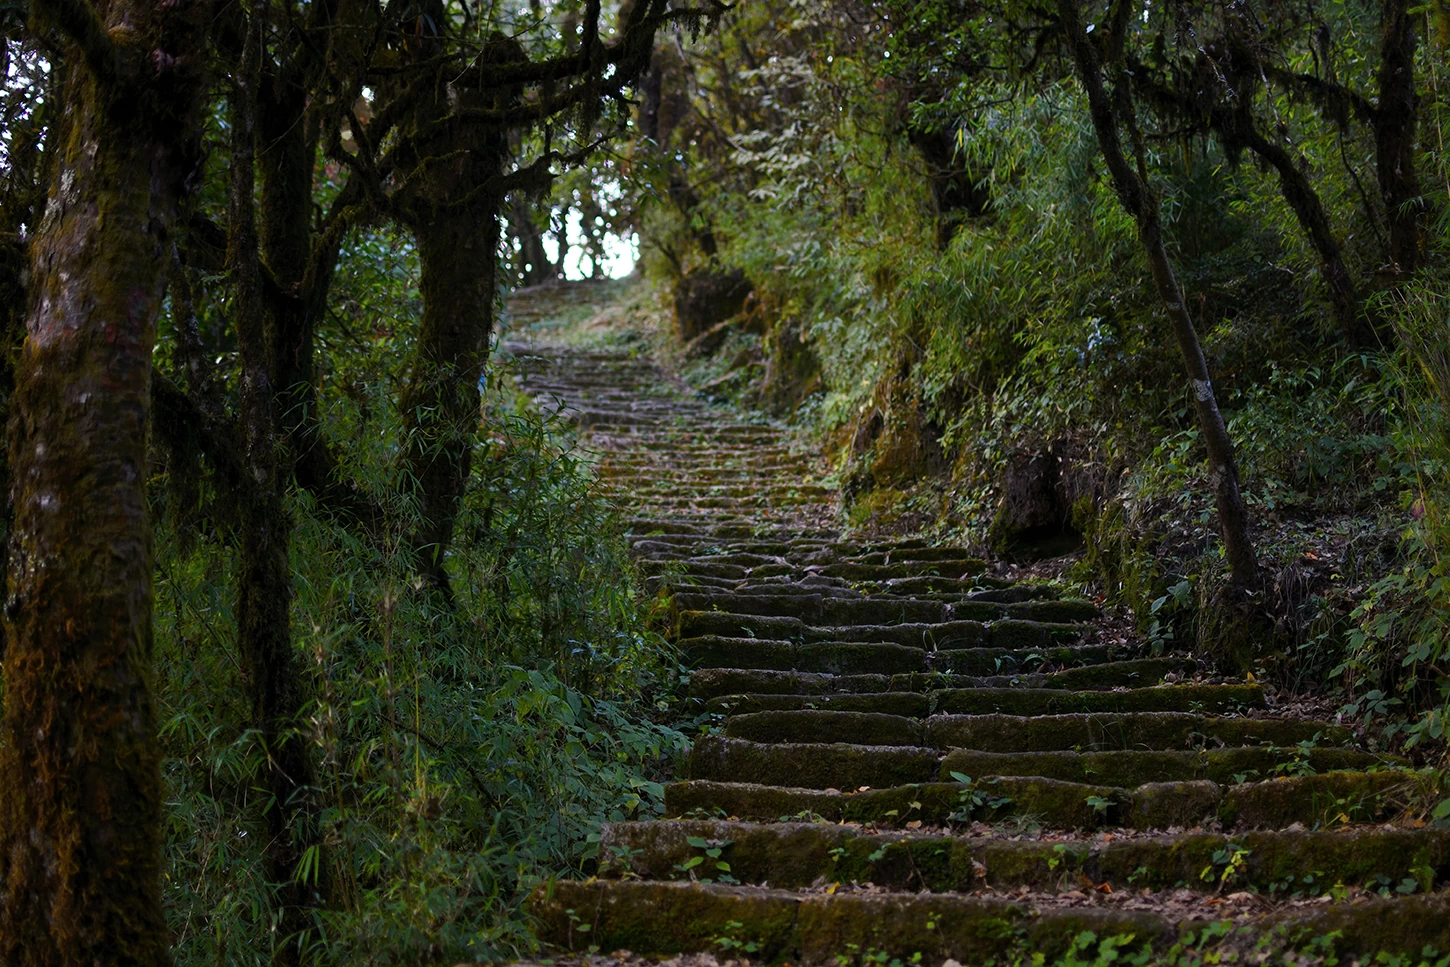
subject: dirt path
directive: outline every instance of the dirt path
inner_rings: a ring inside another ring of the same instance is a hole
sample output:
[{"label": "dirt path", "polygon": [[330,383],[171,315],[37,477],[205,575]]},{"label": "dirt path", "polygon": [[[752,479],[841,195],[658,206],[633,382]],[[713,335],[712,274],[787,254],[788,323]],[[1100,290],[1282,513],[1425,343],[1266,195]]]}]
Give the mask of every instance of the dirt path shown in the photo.
[{"label": "dirt path", "polygon": [[1211,679],[1190,655],[1148,657],[1100,632],[1098,607],[1045,586],[1014,584],[961,549],[905,540],[877,543],[842,540],[832,525],[834,494],[810,480],[810,464],[784,429],[722,417],[647,359],[562,348],[518,346],[524,386],[545,405],[561,405],[585,427],[587,445],[602,451],[601,472],[630,509],[633,549],[652,586],[672,591],[674,634],[695,668],[689,694],[722,720],[693,746],[689,778],[667,788],[667,820],[614,824],[604,829],[599,878],[542,888],[530,902],[547,941],[565,948],[661,955],[695,952],[770,960],[887,963],[887,957],[973,964],[1030,951],[1059,955],[1087,930],[1103,937],[1132,934],[1131,949],[1153,944],[1156,962],[1200,962],[1173,946],[1275,950],[1337,931],[1340,952],[1450,950],[1450,905],[1435,889],[1450,870],[1450,831],[1387,825],[1412,778],[1393,760],[1356,749],[1347,729],[1274,713],[1258,684]]}]

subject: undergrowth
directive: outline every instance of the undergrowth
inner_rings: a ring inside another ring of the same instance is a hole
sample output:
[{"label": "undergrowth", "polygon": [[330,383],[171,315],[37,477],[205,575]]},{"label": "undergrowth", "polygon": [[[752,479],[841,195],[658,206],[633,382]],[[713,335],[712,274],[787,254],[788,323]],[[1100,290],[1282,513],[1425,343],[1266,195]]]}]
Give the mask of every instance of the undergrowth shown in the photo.
[{"label": "undergrowth", "polygon": [[[294,939],[302,964],[401,964],[493,960],[527,954],[534,943],[520,903],[533,884],[592,863],[587,836],[604,821],[654,816],[662,809],[662,785],[686,739],[669,725],[678,666],[668,646],[651,631],[616,517],[567,424],[541,416],[514,390],[507,359],[493,360],[473,472],[447,563],[456,594],[451,604],[418,583],[405,550],[417,513],[388,446],[397,430],[395,342],[408,338],[410,266],[407,250],[373,238],[345,269],[343,307],[383,318],[330,348],[324,405],[330,430],[359,440],[352,476],[384,503],[382,536],[357,534],[331,518],[300,492],[292,494],[293,634],[310,701],[297,725],[313,755],[323,808],[321,847],[308,853],[296,875],[326,893],[308,936]],[[167,488],[157,483],[156,677],[167,789],[165,898],[177,964],[272,964],[280,942],[262,852],[267,831],[266,751],[252,728],[236,652],[232,581],[238,559],[226,532],[227,511],[203,494],[203,514],[179,521],[167,513]]]}]

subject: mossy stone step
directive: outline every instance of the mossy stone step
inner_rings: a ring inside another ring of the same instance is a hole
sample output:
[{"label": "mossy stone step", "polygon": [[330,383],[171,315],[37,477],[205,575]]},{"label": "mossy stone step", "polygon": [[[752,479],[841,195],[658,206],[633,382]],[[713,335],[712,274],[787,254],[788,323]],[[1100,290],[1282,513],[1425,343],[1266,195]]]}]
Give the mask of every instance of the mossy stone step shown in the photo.
[{"label": "mossy stone step", "polygon": [[824,789],[857,789],[863,786],[886,787],[932,781],[938,777],[940,757],[936,751],[916,746],[879,746],[848,744],[803,744],[795,743],[763,744],[707,734],[695,741],[689,759],[689,778],[719,780]]},{"label": "mossy stone step", "polygon": [[[1331,723],[1289,719],[1220,718],[1184,713],[1083,714],[1039,717],[935,715],[928,718],[840,710],[783,703],[778,710],[746,712],[737,708],[725,724],[724,735],[759,742],[842,742],[862,744],[918,745],[940,749],[964,749],[1002,754],[1022,752],[1151,750],[1168,751],[1220,746],[1272,745],[1289,748],[1305,741],[1332,747],[1351,741],[1349,730]],[[864,682],[874,694],[857,697],[882,697],[875,679]]]},{"label": "mossy stone step", "polygon": [[728,668],[701,669],[692,673],[689,687],[692,698],[705,699],[717,696],[747,693],[818,696],[832,694],[886,692],[891,679],[885,674],[870,674],[846,676],[817,673],[736,667]]},{"label": "mossy stone step", "polygon": [[[1088,800],[1094,797],[1109,803],[1114,819],[1125,812],[1132,793],[1126,790],[1031,777],[993,777],[973,783],[938,782],[856,791],[821,790],[692,779],[665,787],[665,812],[670,817],[721,818],[759,822],[810,819],[827,822],[857,822],[885,828],[901,828],[910,822],[940,827],[963,821],[998,821],[1019,815],[1045,827],[1073,829],[1113,825],[1107,810],[1094,808]],[[1196,814],[1196,819],[1214,816],[1213,810]],[[979,792],[983,802],[973,802]]]},{"label": "mossy stone step", "polygon": [[1126,646],[1117,644],[1085,645],[1063,645],[1053,644],[1046,647],[1018,648],[955,648],[939,649],[931,655],[932,668],[942,672],[976,676],[986,676],[1002,674],[1035,673],[1044,667],[1087,666],[1107,663],[1125,658],[1131,650]]},{"label": "mossy stone step", "polygon": [[974,676],[938,671],[917,674],[894,686],[920,691],[969,688],[1044,688],[1092,691],[1126,687],[1139,687],[1156,685],[1169,675],[1190,674],[1198,669],[1195,661],[1179,657],[1137,659],[1100,663],[1046,672]]},{"label": "mossy stone step", "polygon": [[891,564],[869,564],[846,561],[820,566],[817,572],[823,575],[842,578],[854,582],[885,582],[891,579],[925,576],[937,576],[958,579],[983,573],[986,569],[986,563],[979,559],[969,558],[954,561],[906,562]]},{"label": "mossy stone step", "polygon": [[707,819],[606,824],[601,836],[600,853],[606,871],[626,866],[633,875],[660,880],[687,878],[690,861],[717,847],[733,878],[743,883],[799,889],[818,882],[869,883],[889,889],[969,892],[976,889],[1051,888],[1084,880],[1118,889],[1187,889],[1216,892],[1224,885],[1263,892],[1304,890],[1306,877],[1322,880],[1321,891],[1337,884],[1364,886],[1413,880],[1426,893],[1450,878],[1450,830],[1355,828],[1331,831],[1248,831],[1236,834],[1131,835],[1107,840],[1027,840],[904,831],[868,832],[856,826],[817,822],[753,823]]},{"label": "mossy stone step", "polygon": [[893,674],[923,670],[928,658],[922,649],[883,643],[842,642],[803,644],[742,638],[726,638],[718,636],[703,636],[682,641],[679,648],[687,661],[700,668],[761,669],[844,675],[867,673]]},{"label": "mossy stone step", "polygon": [[1093,785],[1134,787],[1153,782],[1179,782],[1205,779],[1223,785],[1284,775],[1405,767],[1403,759],[1349,749],[1301,749],[1270,746],[1172,751],[1122,750],[1091,752],[1064,751],[996,753],[957,749],[944,753],[917,745],[875,745],[852,743],[759,742],[709,734],[695,741],[689,760],[690,778],[822,789],[858,790],[863,786],[875,788],[953,780],[957,775],[1039,777]]},{"label": "mossy stone step", "polygon": [[1084,626],[1001,619],[988,625],[973,621],[955,621],[935,623],[867,624],[831,627],[813,626],[794,616],[737,614],[715,611],[680,610],[675,620],[676,638],[683,639],[706,636],[737,637],[814,642],[851,641],[874,643],[891,643],[931,650],[966,645],[995,647],[1007,651],[1026,651],[1051,648],[1076,641],[1083,635]]},{"label": "mossy stone step", "polygon": [[791,616],[810,624],[834,626],[869,624],[891,624],[907,622],[934,623],[946,620],[948,606],[940,602],[908,599],[885,600],[873,598],[857,599],[825,598],[818,592],[793,595],[679,592],[674,599],[674,607],[682,612],[700,612],[717,611],[739,615]]},{"label": "mossy stone step", "polygon": [[824,710],[796,710],[734,714],[725,722],[724,733],[727,737],[759,742],[830,743],[843,742],[872,745],[923,745],[924,723],[921,719],[877,713]]},{"label": "mossy stone step", "polygon": [[1230,746],[1264,744],[1291,746],[1311,740],[1326,745],[1344,745],[1353,739],[1350,730],[1332,723],[1282,718],[1213,717],[1187,712],[1134,712],[1126,713],[1075,713],[1052,715],[1019,716],[1000,714],[972,715],[937,714],[925,721],[925,743],[938,748],[961,748],[1003,753],[1033,751],[1127,749],[1169,750],[1219,744]]},{"label": "mossy stone step", "polygon": [[1221,785],[1276,776],[1405,765],[1404,760],[1351,749],[1323,748],[1304,749],[1267,746],[1191,750],[1118,750],[1087,752],[1059,751],[998,753],[959,749],[947,753],[941,762],[940,779],[947,780],[958,774],[970,776],[1036,776],[1074,782],[1119,786],[1136,786],[1152,782],[1173,782],[1206,779]]},{"label": "mossy stone step", "polygon": [[[544,942],[567,949],[629,950],[640,955],[661,956],[719,949],[720,938],[757,945],[752,960],[834,965],[837,955],[851,949],[932,964],[951,958],[965,964],[1023,960],[1037,953],[1050,963],[1087,930],[1100,937],[1133,935],[1132,951],[1146,945],[1161,952],[1191,936],[1190,950],[1204,944],[1210,957],[1260,961],[1279,952],[1307,950],[1317,938],[1333,936],[1336,956],[1402,954],[1417,956],[1425,948],[1450,949],[1450,897],[1443,893],[1287,908],[1234,921],[1213,910],[1198,918],[1123,910],[1101,905],[1061,905],[1039,908],[1025,901],[949,894],[876,892],[803,895],[777,889],[670,882],[596,880],[551,882],[535,889],[527,904]],[[1206,940],[1205,926],[1226,924],[1223,940]]]},{"label": "mossy stone step", "polygon": [[1186,711],[1214,714],[1266,707],[1261,687],[1255,684],[1183,684],[1116,691],[1091,691],[1077,692],[1058,689],[1026,688],[946,689],[932,692],[933,712],[976,715],[998,713],[1023,716],[1052,715],[1070,713]]},{"label": "mossy stone step", "polygon": [[[761,712],[812,709],[875,713],[915,718],[925,718],[929,712],[930,705],[928,695],[917,692],[890,691],[874,693],[809,695],[787,694],[724,694],[709,699],[705,707],[707,712],[725,715],[748,714]],[[856,678],[865,676],[842,676]]]},{"label": "mossy stone step", "polygon": [[[1091,909],[1034,910],[1030,905],[1006,900],[937,895],[893,894],[804,896],[784,890],[702,884],[597,880],[587,883],[560,881],[537,888],[527,902],[544,942],[568,949],[629,950],[639,955],[660,956],[718,949],[722,936],[755,946],[752,961],[833,964],[838,954],[853,949],[908,958],[917,953],[925,963],[939,963],[950,956],[970,965],[1015,952],[1034,951],[1050,957],[1061,953],[1086,929],[1103,935],[1132,934],[1166,948],[1176,935],[1176,925],[1153,915]],[[1424,929],[1407,936],[1407,942],[1440,935]]]}]

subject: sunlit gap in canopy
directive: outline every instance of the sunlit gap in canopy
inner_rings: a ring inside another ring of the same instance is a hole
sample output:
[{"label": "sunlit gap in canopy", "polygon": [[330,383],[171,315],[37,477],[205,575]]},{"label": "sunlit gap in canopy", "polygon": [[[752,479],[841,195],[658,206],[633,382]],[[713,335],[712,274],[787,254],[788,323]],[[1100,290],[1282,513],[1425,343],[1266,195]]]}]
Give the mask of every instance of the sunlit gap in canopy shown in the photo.
[{"label": "sunlit gap in canopy", "polygon": [[618,181],[608,176],[602,181],[596,181],[592,198],[598,212],[590,226],[584,224],[585,215],[578,190],[567,192],[553,203],[550,221],[552,230],[543,237],[542,243],[547,259],[559,266],[560,233],[567,247],[561,267],[563,277],[571,282],[600,277],[615,279],[624,278],[633,272],[639,257],[639,237],[626,226],[610,226],[605,216],[612,220],[619,212],[617,207],[623,199],[623,191]]},{"label": "sunlit gap in canopy", "polygon": [[[598,246],[602,250],[597,273],[594,264],[594,257],[588,249],[582,223],[582,214],[576,210],[569,210],[566,221],[568,248],[563,264],[564,279],[576,281],[602,276],[612,279],[624,278],[633,272],[639,256],[639,241],[637,233],[630,232],[625,237],[606,231],[599,236]],[[558,263],[558,240],[550,235],[544,238],[542,243],[549,258]]]}]

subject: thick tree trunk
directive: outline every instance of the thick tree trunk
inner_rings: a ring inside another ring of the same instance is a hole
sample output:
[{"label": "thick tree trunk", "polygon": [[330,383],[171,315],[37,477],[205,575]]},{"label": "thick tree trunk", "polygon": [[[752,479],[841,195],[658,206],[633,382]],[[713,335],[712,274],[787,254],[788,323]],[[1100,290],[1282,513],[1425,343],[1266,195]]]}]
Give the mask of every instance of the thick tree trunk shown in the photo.
[{"label": "thick tree trunk", "polygon": [[67,964],[154,965],[169,963],[168,938],[160,901],[162,797],[152,678],[152,548],[145,493],[152,348],[179,204],[197,164],[197,100],[206,84],[188,73],[199,59],[199,38],[187,16],[159,5],[119,2],[97,9],[83,3],[48,11],[77,43],[66,59],[65,120],[52,134],[56,159],[48,209],[33,244],[27,336],[17,367],[9,440],[15,511],[6,613],[5,704],[0,743],[0,960],[12,967]]},{"label": "thick tree trunk", "polygon": [[1169,318],[1194,396],[1196,413],[1210,464],[1210,475],[1225,552],[1234,586],[1245,591],[1260,586],[1255,549],[1248,531],[1248,516],[1241,497],[1233,448],[1216,400],[1206,362],[1163,240],[1158,200],[1124,153],[1117,114],[1103,84],[1100,59],[1095,42],[1082,24],[1077,0],[1058,0],[1058,9],[1079,80],[1088,99],[1091,117],[1100,148],[1117,194],[1125,210],[1135,219],[1159,297]]},{"label": "thick tree trunk", "polygon": [[483,373],[493,320],[493,297],[499,229],[497,211],[503,199],[489,197],[482,203],[458,209],[444,209],[415,229],[421,268],[420,292],[424,306],[414,371],[403,399],[405,430],[405,469],[417,494],[419,525],[413,540],[420,570],[433,588],[450,593],[443,557],[449,542],[470,471],[475,435],[480,419],[479,381]]},{"label": "thick tree trunk", "polygon": [[1421,238],[1425,211],[1414,163],[1414,154],[1417,120],[1417,100],[1414,88],[1414,59],[1417,42],[1414,20],[1408,12],[1409,0],[1384,0],[1382,20],[1381,61],[1378,73],[1379,94],[1374,127],[1376,151],[1377,177],[1388,220],[1390,256],[1402,276],[1412,274],[1419,266]]}]

